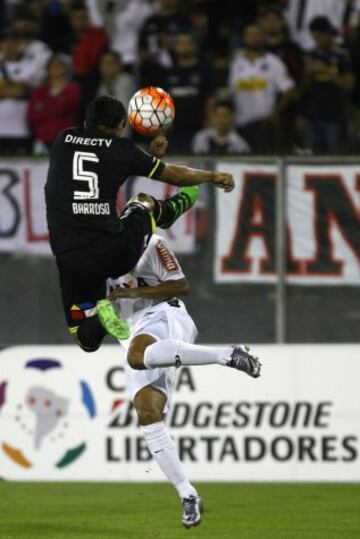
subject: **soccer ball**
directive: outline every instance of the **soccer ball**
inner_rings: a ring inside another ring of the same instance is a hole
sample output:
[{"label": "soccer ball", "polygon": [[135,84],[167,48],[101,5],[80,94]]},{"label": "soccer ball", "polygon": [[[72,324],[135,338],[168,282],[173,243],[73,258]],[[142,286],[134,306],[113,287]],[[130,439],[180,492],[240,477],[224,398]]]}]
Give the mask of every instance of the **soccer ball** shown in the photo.
[{"label": "soccer ball", "polygon": [[134,94],[129,103],[128,112],[128,117],[130,125],[138,132],[143,135],[157,135],[162,130],[170,127],[175,117],[175,107],[172,97],[165,91],[158,87],[149,86],[141,89]]}]

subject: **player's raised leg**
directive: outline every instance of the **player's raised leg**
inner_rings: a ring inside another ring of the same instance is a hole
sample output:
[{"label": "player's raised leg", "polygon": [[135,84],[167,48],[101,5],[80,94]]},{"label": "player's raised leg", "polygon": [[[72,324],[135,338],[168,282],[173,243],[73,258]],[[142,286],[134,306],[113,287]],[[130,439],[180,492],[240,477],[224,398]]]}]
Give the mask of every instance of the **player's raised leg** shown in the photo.
[{"label": "player's raised leg", "polygon": [[[164,228],[168,228],[187,211],[195,204],[198,196],[198,186],[182,188],[173,196],[165,200],[158,200],[147,194],[143,193],[139,193],[133,196],[128,202],[122,215],[121,220],[125,223],[132,213],[138,209],[148,212],[151,223],[149,228],[148,233],[144,233],[144,240],[140,250],[144,250],[157,226]],[[112,303],[108,299],[103,299],[97,302],[97,313],[100,321],[107,333],[120,340],[124,340],[129,338],[129,329],[126,321],[121,318]]]},{"label": "player's raised leg", "polygon": [[186,365],[193,366],[216,364],[233,368],[244,372],[255,379],[260,376],[261,368],[261,364],[258,358],[251,354],[248,347],[242,345],[238,345],[231,347],[219,347],[204,346],[187,343],[178,340],[172,339],[160,341],[150,344],[143,335],[138,335],[132,342],[128,354],[128,361],[132,368],[141,370],[154,368]]},{"label": "player's raised leg", "polygon": [[128,202],[125,211],[134,204],[141,204],[148,208],[153,217],[155,225],[161,228],[168,228],[197,202],[198,194],[198,186],[192,186],[190,187],[183,187],[174,195],[165,200],[159,200],[145,193],[139,193],[133,196]]},{"label": "player's raised leg", "polygon": [[[202,502],[195,489],[188,480],[183,466],[181,462],[174,442],[170,436],[165,424],[163,411],[166,405],[167,397],[161,390],[153,386],[149,385],[141,389],[135,396],[134,401],[134,405],[137,412],[142,431],[146,441],[149,451],[167,478],[173,485],[177,491],[183,503],[183,511],[182,522],[185,527],[189,528],[198,525],[201,520]],[[149,339],[155,340],[149,336]]]}]

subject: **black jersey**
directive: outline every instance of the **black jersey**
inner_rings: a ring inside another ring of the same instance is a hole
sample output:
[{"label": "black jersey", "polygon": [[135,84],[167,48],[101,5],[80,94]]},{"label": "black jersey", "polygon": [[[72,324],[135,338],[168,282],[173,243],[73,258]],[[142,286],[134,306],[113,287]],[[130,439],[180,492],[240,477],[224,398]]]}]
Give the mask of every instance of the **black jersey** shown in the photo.
[{"label": "black jersey", "polygon": [[64,130],[58,137],[51,150],[49,169],[45,191],[50,242],[53,253],[57,254],[86,244],[103,233],[116,234],[120,232],[122,226],[117,214],[116,205],[117,191],[129,176],[146,176],[150,178],[159,178],[165,164],[141,150],[129,139],[108,136],[93,126],[88,128],[73,128]]}]

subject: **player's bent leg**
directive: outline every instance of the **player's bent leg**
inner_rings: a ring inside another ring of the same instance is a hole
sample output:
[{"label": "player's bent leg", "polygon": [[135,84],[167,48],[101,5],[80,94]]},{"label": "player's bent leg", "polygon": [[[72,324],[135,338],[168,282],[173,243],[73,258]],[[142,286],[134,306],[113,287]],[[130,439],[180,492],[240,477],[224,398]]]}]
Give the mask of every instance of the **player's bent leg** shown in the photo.
[{"label": "player's bent leg", "polygon": [[173,484],[182,500],[183,506],[183,513],[182,522],[185,527],[191,527],[196,526],[201,522],[202,502],[195,489],[188,480],[184,469],[177,452],[175,444],[170,436],[165,424],[163,411],[167,400],[166,395],[159,389],[150,385],[143,388],[135,395],[134,404],[139,420],[149,451],[169,481]]},{"label": "player's bent leg", "polygon": [[182,365],[195,366],[211,364],[218,364],[236,369],[245,373],[254,378],[259,377],[261,372],[261,364],[258,358],[250,353],[249,348],[245,346],[239,345],[231,347],[213,347],[197,345],[187,343],[172,339],[160,341],[148,346],[144,350],[144,357],[143,362],[146,368],[150,369],[154,368],[175,366],[178,367]]},{"label": "player's bent leg", "polygon": [[156,211],[156,205],[157,201],[151,196],[145,193],[137,193],[129,199],[125,207],[125,209],[122,215],[122,218],[126,218],[133,209],[140,208],[147,211],[149,215],[150,219],[150,227],[151,227],[149,239],[150,239],[152,233],[155,232],[157,226],[156,221],[154,214]]},{"label": "player's bent leg", "polygon": [[128,362],[131,367],[136,370],[144,370],[147,368],[144,363],[144,357],[145,351],[147,347],[157,342],[155,338],[151,336],[146,334],[142,334],[135,337],[131,342],[128,350],[127,359]]},{"label": "player's bent leg", "polygon": [[106,334],[106,331],[101,324],[97,316],[93,316],[84,320],[83,320],[79,326],[70,328],[69,329],[75,339],[76,344],[84,351],[89,353],[94,352],[98,350]]},{"label": "player's bent leg", "polygon": [[145,207],[146,208],[152,213],[155,209],[155,203],[156,199],[155,199],[151,196],[145,193],[140,192],[132,196],[128,201],[126,205],[126,208],[130,207],[133,204],[138,204]]},{"label": "player's bent leg", "polygon": [[198,196],[198,186],[192,186],[190,187],[183,187],[174,195],[166,200],[158,200],[147,194],[143,193],[139,193],[133,196],[127,203],[124,215],[131,207],[141,206],[146,208],[150,213],[153,219],[153,225],[162,228],[168,228],[180,217],[196,203]]},{"label": "player's bent leg", "polygon": [[173,225],[176,220],[192,207],[196,203],[198,196],[198,186],[188,186],[180,189],[176,194],[164,201],[157,201],[161,203],[161,212],[157,219],[157,225],[161,228],[166,229]]}]

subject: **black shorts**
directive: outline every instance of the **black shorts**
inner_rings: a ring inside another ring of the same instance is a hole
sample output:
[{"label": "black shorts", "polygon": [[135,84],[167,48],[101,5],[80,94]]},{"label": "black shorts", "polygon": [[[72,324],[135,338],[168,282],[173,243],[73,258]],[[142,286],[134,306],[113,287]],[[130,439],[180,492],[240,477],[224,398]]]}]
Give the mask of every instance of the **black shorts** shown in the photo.
[{"label": "black shorts", "polygon": [[90,243],[75,249],[61,253],[56,258],[60,276],[61,294],[67,322],[70,332],[74,333],[82,321],[94,315],[97,301],[106,297],[106,279],[115,278],[125,274],[134,269],[146,246],[152,234],[152,225],[150,213],[144,208],[134,207],[121,219],[124,227],[118,235],[102,234]]}]

